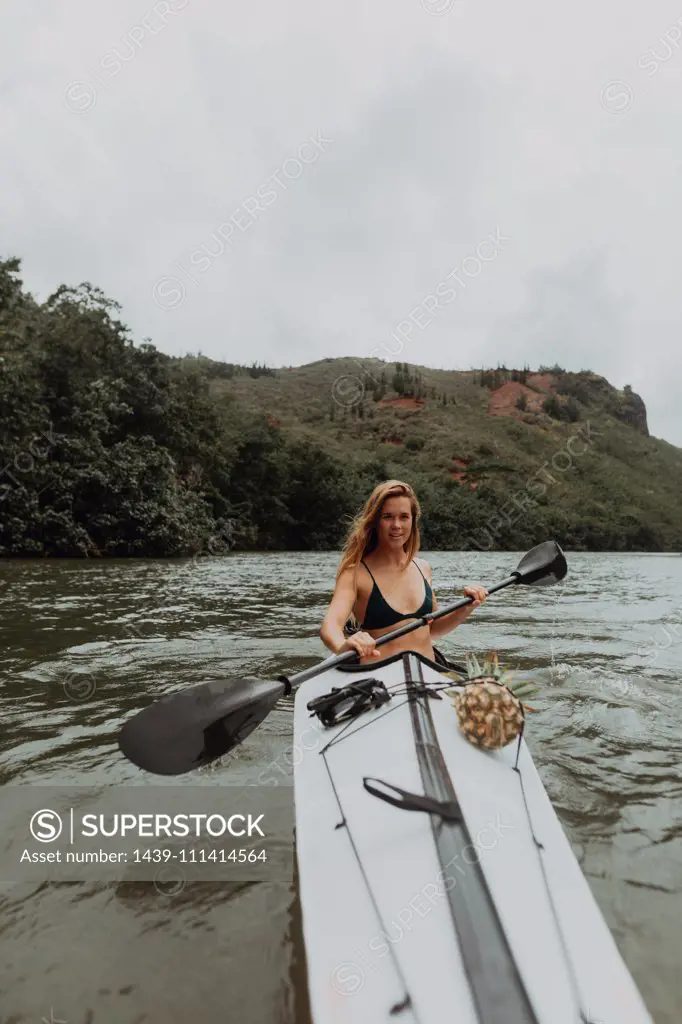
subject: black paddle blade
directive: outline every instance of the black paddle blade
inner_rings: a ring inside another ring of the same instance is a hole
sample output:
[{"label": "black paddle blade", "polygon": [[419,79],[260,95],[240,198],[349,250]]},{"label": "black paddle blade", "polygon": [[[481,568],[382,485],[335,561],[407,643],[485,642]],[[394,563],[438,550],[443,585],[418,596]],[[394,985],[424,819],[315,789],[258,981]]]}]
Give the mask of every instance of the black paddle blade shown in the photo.
[{"label": "black paddle blade", "polygon": [[526,554],[518,565],[514,575],[518,574],[517,583],[534,586],[550,586],[562,580],[567,572],[567,562],[562,550],[555,541],[546,541],[533,548]]},{"label": "black paddle blade", "polygon": [[162,698],[141,711],[125,723],[119,735],[119,746],[124,755],[141,769],[160,775],[180,775],[217,759],[242,742],[264,719],[284,692],[285,688],[281,682],[236,677],[208,682]]}]

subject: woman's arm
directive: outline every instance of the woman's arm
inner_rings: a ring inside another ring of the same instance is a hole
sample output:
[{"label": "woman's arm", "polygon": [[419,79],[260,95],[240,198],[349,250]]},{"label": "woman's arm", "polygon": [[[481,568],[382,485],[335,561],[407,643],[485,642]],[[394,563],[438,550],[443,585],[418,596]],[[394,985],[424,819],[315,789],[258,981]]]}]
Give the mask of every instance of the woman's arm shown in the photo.
[{"label": "woman's arm", "polygon": [[336,654],[349,649],[356,650],[362,658],[371,654],[379,656],[380,652],[375,649],[375,640],[367,633],[359,631],[346,639],[343,630],[357,598],[357,593],[354,569],[348,569],[339,576],[333,596],[320,629],[319,635],[326,647]]},{"label": "woman's arm", "polygon": [[[464,596],[474,596],[474,602],[431,623],[430,627],[432,639],[442,636],[456,628],[469,617],[471,613],[483,603],[488,595],[487,589],[479,585],[472,585],[464,588]],[[426,571],[433,594],[433,611],[437,610],[438,604],[433,587],[431,570],[429,565],[422,561],[422,566]]]}]

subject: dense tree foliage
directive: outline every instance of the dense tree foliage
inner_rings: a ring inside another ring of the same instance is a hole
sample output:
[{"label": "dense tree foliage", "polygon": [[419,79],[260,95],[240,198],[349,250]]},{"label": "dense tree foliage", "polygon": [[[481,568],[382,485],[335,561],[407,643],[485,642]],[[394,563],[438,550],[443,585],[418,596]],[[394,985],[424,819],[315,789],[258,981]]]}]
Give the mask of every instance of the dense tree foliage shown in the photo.
[{"label": "dense tree foliage", "polygon": [[[119,306],[87,283],[76,289],[62,287],[41,306],[23,292],[17,259],[0,264],[0,555],[175,555],[236,547],[326,547],[338,541],[347,494],[344,470],[323,452],[303,443],[290,443],[262,416],[237,416],[209,396],[209,380],[199,361],[176,360],[162,355],[150,343],[135,347],[118,317]],[[228,377],[242,372],[253,377],[273,372],[255,365],[229,368]]]}]

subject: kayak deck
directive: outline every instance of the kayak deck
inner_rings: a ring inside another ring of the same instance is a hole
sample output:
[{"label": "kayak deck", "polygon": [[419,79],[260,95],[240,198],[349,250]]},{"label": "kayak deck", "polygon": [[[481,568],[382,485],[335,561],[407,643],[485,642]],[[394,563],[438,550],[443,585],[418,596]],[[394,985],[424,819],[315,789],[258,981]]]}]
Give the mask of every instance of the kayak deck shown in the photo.
[{"label": "kayak deck", "polygon": [[[365,790],[363,778],[375,778],[414,794],[425,793],[405,679],[410,664],[433,689],[453,684],[426,659],[414,654],[348,670],[333,669],[301,685],[295,697],[294,738],[297,856],[311,1007],[315,1024],[387,1022],[440,1024],[450,1016],[461,1024],[487,1024],[498,1017],[482,1006],[471,979],[478,961],[483,968],[488,949],[475,946],[486,939],[459,927],[451,906],[452,888],[469,886],[481,874],[496,910],[497,923],[527,999],[528,1011],[509,1012],[507,1020],[542,1024],[651,1024],[651,1020],[616,947],[552,807],[524,742],[491,753],[478,750],[461,735],[450,699],[416,698],[431,714],[436,741],[465,820],[470,842],[443,866],[433,830],[448,827],[439,816],[394,807]],[[310,700],[352,680],[370,677],[382,680],[393,695],[390,702],[351,721],[326,728],[306,710]]]}]

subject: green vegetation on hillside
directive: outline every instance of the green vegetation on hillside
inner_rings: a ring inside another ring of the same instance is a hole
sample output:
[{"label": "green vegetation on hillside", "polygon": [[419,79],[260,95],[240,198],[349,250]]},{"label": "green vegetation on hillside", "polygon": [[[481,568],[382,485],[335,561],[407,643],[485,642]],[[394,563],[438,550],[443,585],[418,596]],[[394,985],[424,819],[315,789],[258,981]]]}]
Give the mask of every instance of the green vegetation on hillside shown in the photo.
[{"label": "green vegetation on hillside", "polygon": [[151,344],[134,345],[119,318],[119,306],[92,286],[62,287],[40,305],[22,288],[19,260],[0,261],[0,554],[81,556],[176,555],[244,549],[338,547],[351,517],[377,482],[394,476],[415,485],[423,507],[423,548],[521,548],[553,535],[568,548],[682,550],[682,450],[647,436],[644,403],[629,389],[619,392],[593,373],[570,374],[552,367],[553,395],[540,395],[537,408],[512,400],[512,414],[490,415],[487,405],[503,382],[533,388],[531,369],[454,372],[376,360],[328,359],[302,367],[277,369],[215,362],[201,355],[175,359],[158,352]]}]

